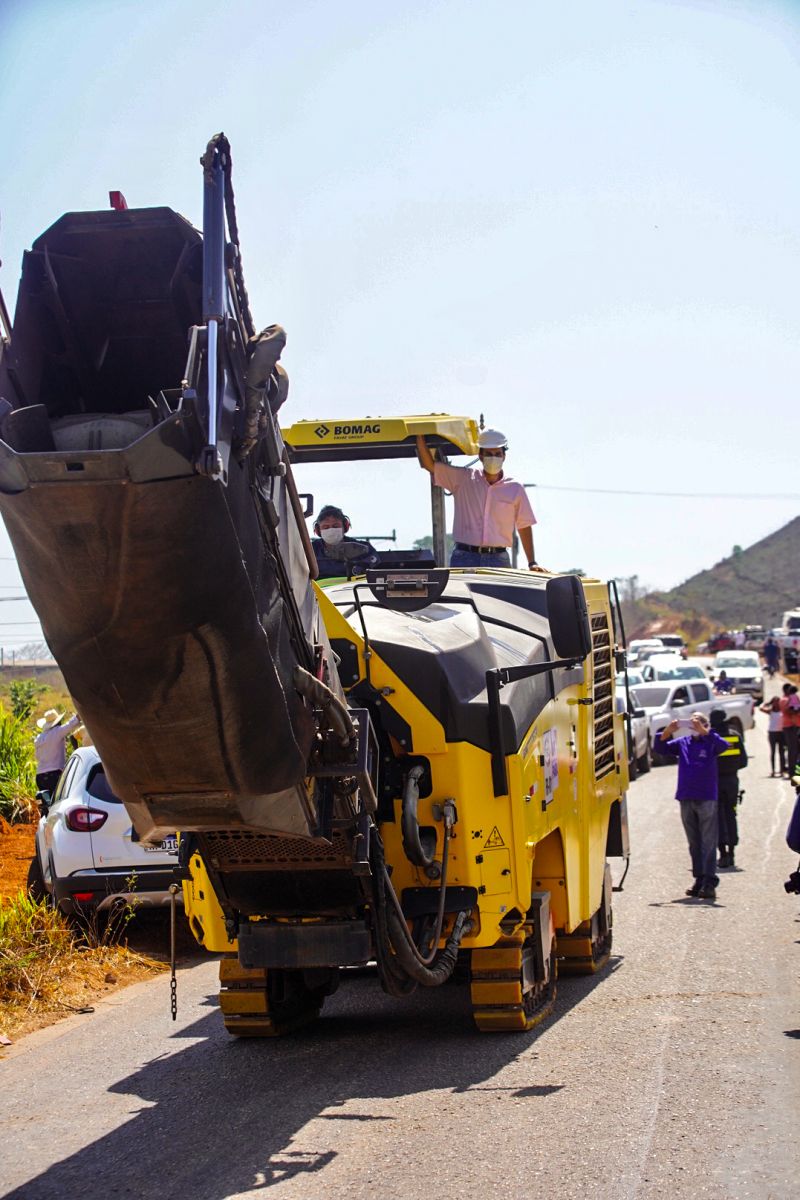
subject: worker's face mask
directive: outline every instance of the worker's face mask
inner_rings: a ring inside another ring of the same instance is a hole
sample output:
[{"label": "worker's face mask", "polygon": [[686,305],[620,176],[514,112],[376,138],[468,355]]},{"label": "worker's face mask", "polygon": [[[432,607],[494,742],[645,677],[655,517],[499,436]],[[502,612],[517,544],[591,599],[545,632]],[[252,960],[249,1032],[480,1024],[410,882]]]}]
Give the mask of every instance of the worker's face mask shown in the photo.
[{"label": "worker's face mask", "polygon": [[483,468],[486,473],[492,475],[500,473],[503,469],[504,457],[502,454],[495,455],[487,454],[482,457]]},{"label": "worker's face mask", "polygon": [[333,527],[321,528],[320,535],[323,541],[328,545],[336,545],[340,543],[344,536],[344,532],[341,526]]}]

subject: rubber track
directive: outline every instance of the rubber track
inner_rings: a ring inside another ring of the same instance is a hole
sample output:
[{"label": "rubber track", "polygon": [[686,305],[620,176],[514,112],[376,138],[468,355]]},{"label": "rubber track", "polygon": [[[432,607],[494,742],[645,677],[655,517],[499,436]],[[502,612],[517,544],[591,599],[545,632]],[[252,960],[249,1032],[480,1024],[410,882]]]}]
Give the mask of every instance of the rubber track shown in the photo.
[{"label": "rubber track", "polygon": [[533,1000],[524,997],[522,970],[525,938],[532,932],[532,927],[526,926],[512,937],[503,939],[492,948],[472,950],[471,993],[473,1017],[479,1030],[483,1032],[523,1032],[532,1029],[551,1013],[556,998],[556,983],[554,975],[547,988],[542,990],[539,997]]},{"label": "rubber track", "polygon": [[319,1015],[321,1004],[310,996],[305,1004],[299,999],[291,1009],[287,1005],[282,1012],[273,1010],[268,991],[266,970],[243,968],[236,957],[225,957],[220,962],[220,986],[219,1001],[226,1030],[236,1037],[276,1037],[285,1035],[314,1021]]}]

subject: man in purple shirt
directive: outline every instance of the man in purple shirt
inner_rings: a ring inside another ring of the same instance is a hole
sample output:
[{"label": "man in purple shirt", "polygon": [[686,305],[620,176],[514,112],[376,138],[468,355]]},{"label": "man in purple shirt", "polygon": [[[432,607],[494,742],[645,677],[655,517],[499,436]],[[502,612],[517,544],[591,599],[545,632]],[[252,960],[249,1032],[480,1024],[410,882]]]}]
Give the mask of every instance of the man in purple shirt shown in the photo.
[{"label": "man in purple shirt", "polygon": [[[718,818],[718,777],[717,758],[729,748],[724,739],[711,729],[707,717],[696,711],[687,722],[675,720],[658,733],[657,753],[678,760],[678,773],[676,798],[680,803],[682,821],[687,837],[695,883],[686,892],[687,896],[715,900],[717,880],[716,869]],[[672,739],[672,735],[681,728],[689,735]]]},{"label": "man in purple shirt", "polygon": [[516,528],[530,569],[538,572],[533,543],[533,526],[536,520],[523,485],[506,476],[503,469],[507,450],[507,439],[500,430],[486,429],[481,432],[478,440],[481,469],[452,466],[435,460],[423,436],[417,436],[417,449],[421,466],[433,475],[435,484],[453,493],[455,506],[453,534],[455,543],[449,565],[459,568],[510,566],[508,550],[512,545]]}]

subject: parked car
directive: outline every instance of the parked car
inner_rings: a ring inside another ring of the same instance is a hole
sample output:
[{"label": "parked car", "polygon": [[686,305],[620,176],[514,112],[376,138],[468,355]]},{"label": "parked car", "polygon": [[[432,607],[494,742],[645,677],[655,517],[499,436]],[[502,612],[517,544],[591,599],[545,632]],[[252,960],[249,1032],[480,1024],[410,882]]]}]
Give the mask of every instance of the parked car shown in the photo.
[{"label": "parked car", "polygon": [[708,641],[706,645],[707,652],[715,654],[719,651],[735,648],[735,640],[733,634],[729,632],[721,632],[712,636]]},{"label": "parked car", "polygon": [[[643,709],[649,721],[652,747],[656,747],[657,734],[674,719],[685,718],[696,712],[708,714],[714,709],[724,709],[732,726],[740,733],[752,728],[754,724],[753,714],[754,702],[750,695],[715,696],[708,682],[697,680],[683,681],[665,681],[640,685],[630,692],[637,708]],[[653,762],[665,761],[653,750]]]},{"label": "parked car", "polygon": [[663,650],[663,644],[659,638],[653,638],[651,639],[634,639],[628,643],[628,661],[630,665],[634,665],[641,661],[646,656],[648,651],[659,650]]},{"label": "parked car", "polygon": [[800,608],[784,611],[782,624],[783,626],[781,634],[777,639],[781,649],[783,660],[783,667],[786,672],[792,674],[797,673],[800,660]]},{"label": "parked car", "polygon": [[666,649],[677,654],[682,657],[686,657],[688,653],[685,641],[682,636],[675,634],[662,634],[658,636]]},{"label": "parked car", "polygon": [[768,635],[763,626],[757,625],[746,625],[743,630],[745,637],[745,648],[752,650],[761,650]]},{"label": "parked car", "polygon": [[651,682],[659,680],[671,680],[706,679],[706,674],[702,667],[696,664],[689,664],[681,657],[671,653],[652,655],[642,666],[641,671],[644,682]]},{"label": "parked car", "polygon": [[626,700],[624,690],[618,690],[616,697],[617,712],[623,714],[627,711],[630,731],[628,763],[630,781],[635,780],[638,775],[650,771],[652,764],[652,750],[649,718],[643,709],[637,707],[631,690],[630,703],[626,710]]},{"label": "parked car", "polygon": [[793,634],[800,635],[800,608],[796,608],[784,612],[782,620],[782,631],[787,634]]},{"label": "parked car", "polygon": [[[644,682],[644,677],[641,670],[637,667],[628,667],[627,672],[628,683],[629,687],[633,687]],[[617,690],[624,689],[625,685],[625,672],[621,671],[617,673],[615,678]]]},{"label": "parked car", "polygon": [[716,681],[723,670],[731,684],[735,694],[750,694],[759,704],[763,699],[763,671],[757,651],[739,650],[729,650],[718,653],[709,668],[709,676],[712,682]]},{"label": "parked car", "polygon": [[150,907],[167,904],[177,857],[177,838],[173,835],[154,845],[139,841],[127,811],[111,789],[95,747],[81,747],[71,755],[52,798],[42,792],[42,814],[36,831],[35,850],[28,877],[29,892],[38,899],[50,898],[63,912],[74,914],[108,910],[124,902]]}]

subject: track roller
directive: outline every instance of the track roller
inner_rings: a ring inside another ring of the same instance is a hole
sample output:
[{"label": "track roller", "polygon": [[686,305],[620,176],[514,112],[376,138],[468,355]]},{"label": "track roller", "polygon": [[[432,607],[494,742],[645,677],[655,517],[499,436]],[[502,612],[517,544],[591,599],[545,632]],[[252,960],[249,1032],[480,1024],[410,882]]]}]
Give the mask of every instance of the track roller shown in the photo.
[{"label": "track roller", "polygon": [[556,970],[555,955],[551,952],[544,969],[546,979],[537,979],[537,934],[532,923],[527,923],[517,933],[498,942],[493,948],[472,950],[471,959],[471,995],[473,1019],[481,1032],[523,1032],[531,1029],[551,1013],[556,997]]},{"label": "track roller", "polygon": [[585,975],[598,973],[608,963],[611,954],[613,933],[612,900],[612,883],[610,869],[606,863],[601,905],[588,921],[581,923],[571,934],[558,934],[556,949],[559,961],[559,974],[564,975]]},{"label": "track roller", "polygon": [[275,1037],[284,1035],[312,1022],[318,1017],[324,1002],[325,992],[309,988],[305,983],[302,971],[251,969],[242,967],[236,956],[224,956],[220,963],[220,985],[219,1001],[226,1030],[236,1037]]}]

